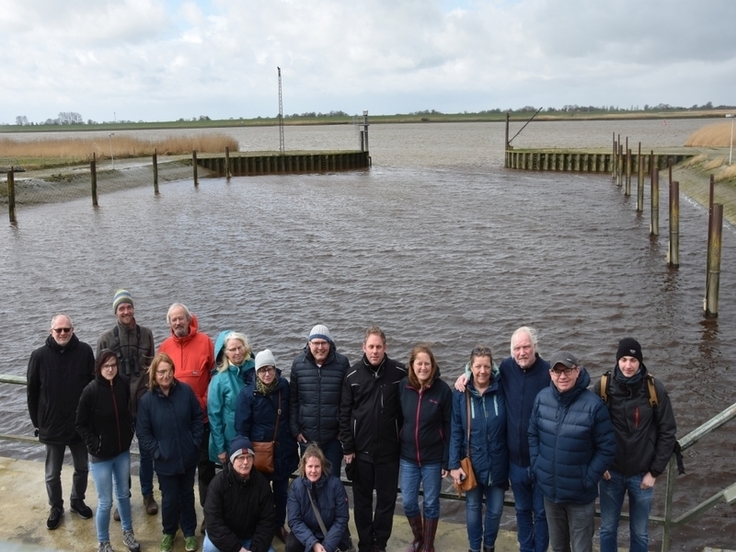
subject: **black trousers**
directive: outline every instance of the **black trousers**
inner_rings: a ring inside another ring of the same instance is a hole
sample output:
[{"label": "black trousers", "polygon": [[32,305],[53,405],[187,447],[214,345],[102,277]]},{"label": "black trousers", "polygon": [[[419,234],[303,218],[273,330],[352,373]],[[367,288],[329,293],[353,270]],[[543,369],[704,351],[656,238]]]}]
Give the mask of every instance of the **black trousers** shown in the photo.
[{"label": "black trousers", "polygon": [[[381,550],[385,550],[392,531],[393,518],[397,495],[399,471],[399,458],[385,462],[375,464],[356,455],[355,474],[353,480],[354,510],[354,516],[359,538],[359,552],[370,552],[375,545]],[[373,493],[374,489],[376,493],[375,508],[373,502]]]}]

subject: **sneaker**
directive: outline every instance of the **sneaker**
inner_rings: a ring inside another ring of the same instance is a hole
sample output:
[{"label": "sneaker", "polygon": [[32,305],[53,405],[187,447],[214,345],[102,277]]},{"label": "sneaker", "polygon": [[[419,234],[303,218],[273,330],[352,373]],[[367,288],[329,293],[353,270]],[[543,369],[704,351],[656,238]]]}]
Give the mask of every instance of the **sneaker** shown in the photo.
[{"label": "sneaker", "polygon": [[128,531],[129,530],[123,530],[123,541],[126,547],[132,552],[140,552],[140,545],[136,539],[132,530]]},{"label": "sneaker", "polygon": [[147,495],[143,497],[144,506],[147,514],[152,515],[156,515],[159,509],[158,505],[153,495]]},{"label": "sneaker", "polygon": [[198,548],[198,542],[196,537],[194,536],[188,536],[190,537],[185,537],[185,550],[188,552],[193,552],[197,550]]},{"label": "sneaker", "polygon": [[169,534],[164,534],[160,547],[160,552],[170,552],[172,549],[175,535]]},{"label": "sneaker", "polygon": [[113,513],[113,519],[118,522],[121,521],[120,514],[117,508],[114,508]]},{"label": "sneaker", "polygon": [[49,530],[53,530],[59,527],[64,512],[63,508],[52,507],[47,521],[47,527]]},{"label": "sneaker", "polygon": [[93,516],[93,512],[85,503],[82,499],[75,499],[71,501],[70,511],[78,514],[81,518],[86,519],[91,519]]},{"label": "sneaker", "polygon": [[103,541],[98,543],[98,545],[97,552],[114,552],[113,548],[112,547],[110,541]]}]

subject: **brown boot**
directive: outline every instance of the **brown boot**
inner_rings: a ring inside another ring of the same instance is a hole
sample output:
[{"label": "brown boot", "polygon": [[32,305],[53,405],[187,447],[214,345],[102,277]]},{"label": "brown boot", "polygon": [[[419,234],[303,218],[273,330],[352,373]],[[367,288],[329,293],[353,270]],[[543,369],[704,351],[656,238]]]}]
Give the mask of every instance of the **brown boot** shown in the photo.
[{"label": "brown boot", "polygon": [[144,506],[147,514],[152,515],[156,515],[159,509],[158,505],[155,500],[154,496],[152,495],[147,495],[143,497]]},{"label": "brown boot", "polygon": [[422,552],[435,552],[434,542],[439,520],[437,519],[430,519],[424,518],[423,545]]},{"label": "brown boot", "polygon": [[407,552],[416,552],[421,551],[424,540],[422,518],[420,514],[412,517],[407,516],[408,521],[413,535],[413,543],[407,548]]}]

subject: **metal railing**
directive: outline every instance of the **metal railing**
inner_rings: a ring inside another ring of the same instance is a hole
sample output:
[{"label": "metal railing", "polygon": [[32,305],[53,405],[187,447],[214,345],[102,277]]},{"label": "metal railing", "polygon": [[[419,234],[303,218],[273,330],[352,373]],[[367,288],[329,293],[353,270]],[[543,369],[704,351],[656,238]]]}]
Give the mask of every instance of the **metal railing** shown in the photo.
[{"label": "metal railing", "polygon": [[[669,552],[670,544],[670,533],[672,529],[682,526],[697,518],[722,501],[730,505],[736,503],[736,482],[708,498],[678,517],[674,517],[673,503],[675,476],[677,468],[674,454],[669,463],[666,479],[664,516],[650,516],[649,521],[652,525],[663,526],[662,552]],[[704,437],[736,417],[736,403],[734,403],[679,440],[682,453],[694,446]],[[29,443],[38,443],[38,438],[8,434],[0,434],[0,440],[8,440]],[[0,383],[26,385],[26,378],[21,376],[6,375],[0,374]],[[465,500],[452,494],[446,493],[441,493],[441,498],[453,500]],[[513,500],[504,500],[505,506],[514,506]],[[628,519],[628,514],[622,513],[621,518]],[[343,481],[347,485],[353,485],[348,481]]]}]

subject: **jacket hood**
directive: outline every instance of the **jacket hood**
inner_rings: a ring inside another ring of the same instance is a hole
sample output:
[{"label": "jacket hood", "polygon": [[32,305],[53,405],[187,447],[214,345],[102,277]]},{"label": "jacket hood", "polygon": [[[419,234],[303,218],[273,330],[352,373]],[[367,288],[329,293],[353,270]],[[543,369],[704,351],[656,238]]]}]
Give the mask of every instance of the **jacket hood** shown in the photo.
[{"label": "jacket hood", "polygon": [[232,333],[232,330],[224,330],[219,333],[214,346],[214,355],[215,363],[219,365],[220,359],[220,354],[223,353],[225,344],[225,338],[228,334]]}]

